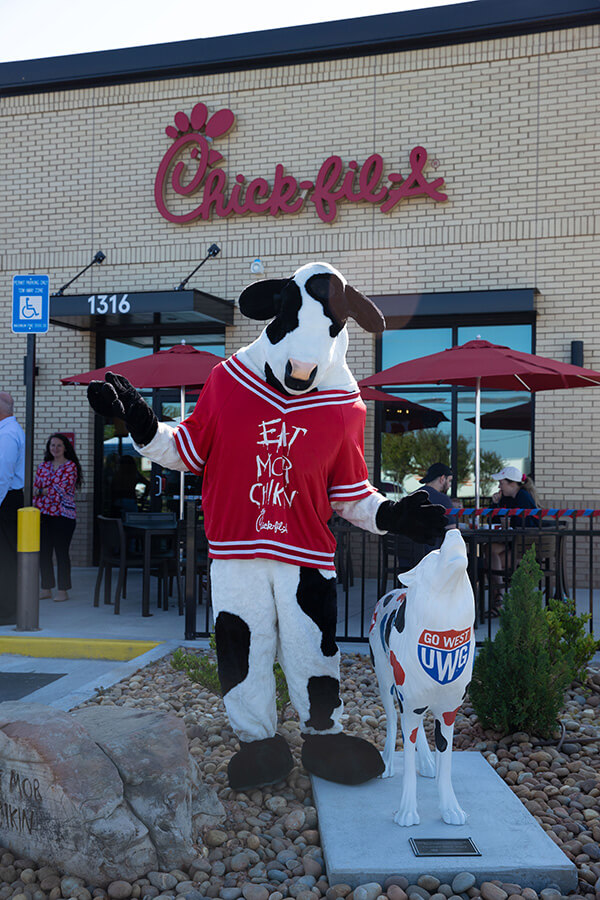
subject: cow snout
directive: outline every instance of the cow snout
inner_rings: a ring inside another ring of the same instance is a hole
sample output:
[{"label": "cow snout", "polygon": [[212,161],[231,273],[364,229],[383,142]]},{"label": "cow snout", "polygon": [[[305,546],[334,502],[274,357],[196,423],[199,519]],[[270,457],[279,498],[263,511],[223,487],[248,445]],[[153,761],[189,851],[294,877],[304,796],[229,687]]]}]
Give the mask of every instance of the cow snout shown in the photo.
[{"label": "cow snout", "polygon": [[285,377],[285,384],[288,388],[299,391],[309,389],[313,383],[318,369],[317,364],[310,362],[305,362],[290,358],[286,364]]}]

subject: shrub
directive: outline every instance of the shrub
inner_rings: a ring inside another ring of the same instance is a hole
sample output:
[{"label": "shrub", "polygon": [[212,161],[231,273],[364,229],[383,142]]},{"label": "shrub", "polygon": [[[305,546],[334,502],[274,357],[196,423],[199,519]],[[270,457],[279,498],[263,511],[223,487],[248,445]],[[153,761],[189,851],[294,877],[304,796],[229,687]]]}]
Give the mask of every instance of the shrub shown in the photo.
[{"label": "shrub", "polygon": [[591,617],[589,613],[577,615],[575,601],[551,599],[546,612],[550,634],[550,641],[549,645],[551,658],[555,661],[562,656],[568,659],[571,664],[570,676],[572,680],[585,682],[587,666],[594,654],[600,647],[600,642],[595,639],[592,634],[586,632],[586,625]]},{"label": "shrub", "polygon": [[[193,652],[188,653],[179,647],[172,655],[171,664],[175,670],[185,672],[191,681],[199,684],[220,695],[222,694],[218,673],[217,663],[206,655]],[[282,711],[290,701],[288,688],[284,673],[279,663],[276,661],[273,668],[276,686],[276,701],[278,710]],[[214,650],[216,647],[214,635],[210,635],[209,647]]]},{"label": "shrub", "polygon": [[556,725],[558,713],[563,703],[564,691],[570,682],[573,663],[569,652],[550,650],[551,633],[549,621],[542,605],[542,595],[539,589],[542,572],[535,559],[535,547],[531,547],[524,556],[514,573],[500,615],[500,627],[494,641],[486,641],[476,657],[469,694],[474,708],[483,726],[508,734],[517,731],[524,731],[544,736],[550,735]]},{"label": "shrub", "polygon": [[220,694],[221,692],[216,663],[211,660],[207,655],[185,652],[182,648],[178,648],[173,654],[171,664],[174,669],[185,673],[193,683],[198,683],[216,693]]}]

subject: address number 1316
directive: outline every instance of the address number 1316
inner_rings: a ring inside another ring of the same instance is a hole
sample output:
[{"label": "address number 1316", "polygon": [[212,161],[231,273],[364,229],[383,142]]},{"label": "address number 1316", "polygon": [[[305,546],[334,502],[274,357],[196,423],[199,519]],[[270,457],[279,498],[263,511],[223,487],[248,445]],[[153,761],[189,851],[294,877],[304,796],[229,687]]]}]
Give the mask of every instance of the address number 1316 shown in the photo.
[{"label": "address number 1316", "polygon": [[96,314],[103,315],[109,313],[115,314],[117,313],[124,314],[130,311],[131,305],[127,298],[129,294],[123,294],[119,300],[119,295],[114,294],[112,295],[91,295],[87,301],[90,307],[90,312],[92,315]]}]

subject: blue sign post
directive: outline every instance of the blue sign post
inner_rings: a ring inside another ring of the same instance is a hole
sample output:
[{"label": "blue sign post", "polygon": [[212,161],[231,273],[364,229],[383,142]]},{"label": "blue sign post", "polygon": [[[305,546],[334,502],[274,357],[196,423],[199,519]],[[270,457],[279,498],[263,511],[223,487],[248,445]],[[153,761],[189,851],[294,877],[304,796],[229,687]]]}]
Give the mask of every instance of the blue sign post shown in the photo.
[{"label": "blue sign post", "polygon": [[32,501],[34,420],[35,416],[36,334],[47,333],[49,328],[49,275],[13,275],[12,331],[16,334],[25,334],[27,338],[27,355],[25,359],[25,376],[26,398],[24,496],[26,506],[30,506]]},{"label": "blue sign post", "polygon": [[13,280],[12,331],[16,334],[36,334],[49,332],[49,275],[14,275]]}]

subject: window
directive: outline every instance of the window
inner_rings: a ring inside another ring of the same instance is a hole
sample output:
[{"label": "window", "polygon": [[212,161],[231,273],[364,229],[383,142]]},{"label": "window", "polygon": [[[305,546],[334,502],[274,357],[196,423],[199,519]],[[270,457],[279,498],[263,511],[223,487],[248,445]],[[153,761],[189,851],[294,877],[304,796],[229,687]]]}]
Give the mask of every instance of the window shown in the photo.
[{"label": "window", "polygon": [[[420,487],[418,480],[433,462],[445,462],[456,472],[452,492],[466,504],[474,502],[475,394],[473,388],[421,385],[391,385],[381,389],[410,403],[378,403],[380,450],[380,482],[387,495],[394,500]],[[490,476],[504,465],[511,464],[528,473],[532,472],[532,398],[528,392],[485,391],[481,391],[481,496],[488,497],[496,488],[496,482]],[[503,315],[488,324],[457,323],[447,327],[416,327],[385,331],[381,338],[381,370],[398,363],[424,356],[479,338],[527,352],[533,352],[533,323],[509,323]]]},{"label": "window", "polygon": [[[119,516],[125,511],[148,510],[179,511],[180,478],[179,473],[154,465],[136,452],[124,423],[119,418],[105,419],[97,448],[98,457],[101,461],[96,482],[96,509],[104,515]],[[196,349],[224,357],[225,353],[224,329],[219,333],[196,333],[192,332],[167,334],[160,333],[164,325],[132,335],[128,334],[106,337],[99,347],[99,364],[111,365],[148,356],[159,350],[166,350],[184,341]],[[141,390],[147,402],[152,405],[159,419],[175,425],[181,421],[181,401],[179,389]],[[199,497],[201,493],[201,479],[188,473],[185,477],[185,495],[190,499]],[[186,394],[185,411],[186,417],[193,411],[199,391],[191,391]]]}]

